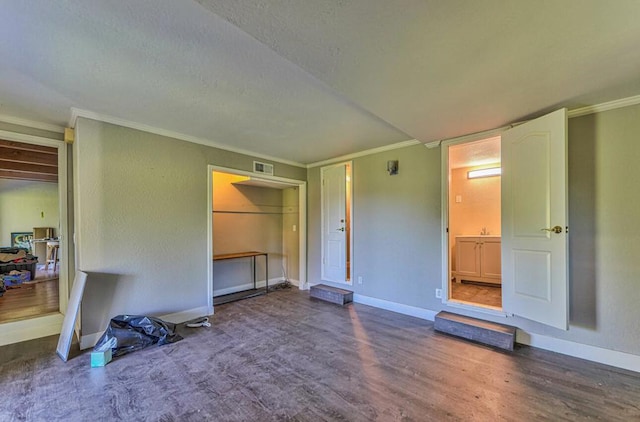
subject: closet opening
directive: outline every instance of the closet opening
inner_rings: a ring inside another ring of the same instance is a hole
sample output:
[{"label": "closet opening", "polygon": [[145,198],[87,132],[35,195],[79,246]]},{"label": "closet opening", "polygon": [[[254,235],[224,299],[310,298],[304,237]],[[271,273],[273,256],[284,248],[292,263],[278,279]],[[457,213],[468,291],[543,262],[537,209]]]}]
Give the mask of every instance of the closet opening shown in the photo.
[{"label": "closet opening", "polygon": [[501,160],[501,138],[499,136],[476,141],[448,145],[448,188],[447,193],[448,214],[447,218],[449,277],[447,297],[449,302],[486,308],[498,311],[502,310],[501,258],[501,178],[500,174]]},{"label": "closet opening", "polygon": [[262,175],[210,166],[210,255],[210,306],[265,294],[274,289],[285,285],[306,290],[306,182]]}]

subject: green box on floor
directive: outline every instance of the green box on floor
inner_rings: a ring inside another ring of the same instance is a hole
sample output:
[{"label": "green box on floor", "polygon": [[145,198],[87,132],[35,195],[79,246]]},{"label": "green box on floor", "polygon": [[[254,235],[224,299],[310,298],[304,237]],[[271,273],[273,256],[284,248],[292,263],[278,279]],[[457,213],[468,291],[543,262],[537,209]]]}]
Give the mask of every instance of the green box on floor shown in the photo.
[{"label": "green box on floor", "polygon": [[112,351],[110,348],[103,351],[95,351],[91,353],[91,367],[103,367],[112,360]]}]

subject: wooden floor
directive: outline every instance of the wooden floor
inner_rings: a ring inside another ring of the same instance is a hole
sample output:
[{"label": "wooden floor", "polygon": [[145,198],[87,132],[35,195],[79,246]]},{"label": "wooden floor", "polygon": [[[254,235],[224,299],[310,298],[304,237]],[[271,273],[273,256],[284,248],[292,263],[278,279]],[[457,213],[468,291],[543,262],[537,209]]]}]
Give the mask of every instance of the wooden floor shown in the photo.
[{"label": "wooden floor", "polygon": [[463,282],[462,283],[452,282],[451,285],[452,289],[451,294],[452,299],[467,302],[494,307],[501,308],[502,306],[502,302],[501,285],[492,285],[479,283]]},{"label": "wooden floor", "polygon": [[499,351],[434,332],[430,322],[358,304],[343,307],[309,299],[307,293],[292,289],[218,306],[210,328],[179,328],[185,339],[174,344],[149,348],[119,357],[103,368],[90,368],[90,353],[77,353],[65,364],[55,354],[56,336],[0,348],[0,421],[409,421],[567,421],[586,420],[625,421],[640,420],[640,374],[519,345],[513,353]]},{"label": "wooden floor", "polygon": [[59,298],[58,293],[59,275],[57,271],[43,271],[39,269],[34,280],[8,289],[0,299],[0,323],[15,321],[29,318],[59,311]]}]

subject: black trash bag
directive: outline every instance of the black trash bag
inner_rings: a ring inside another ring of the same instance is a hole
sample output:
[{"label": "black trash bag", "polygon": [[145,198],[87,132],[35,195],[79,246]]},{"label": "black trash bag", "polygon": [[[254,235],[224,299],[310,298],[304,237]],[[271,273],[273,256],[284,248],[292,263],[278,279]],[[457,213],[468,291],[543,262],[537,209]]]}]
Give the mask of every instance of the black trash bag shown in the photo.
[{"label": "black trash bag", "polygon": [[177,342],[183,338],[179,334],[175,333],[175,324],[164,321],[158,318],[138,315],[119,315],[111,319],[110,323],[106,330],[94,348],[94,351],[104,351],[111,348],[113,358],[121,355],[139,350],[154,344],[161,345]]}]

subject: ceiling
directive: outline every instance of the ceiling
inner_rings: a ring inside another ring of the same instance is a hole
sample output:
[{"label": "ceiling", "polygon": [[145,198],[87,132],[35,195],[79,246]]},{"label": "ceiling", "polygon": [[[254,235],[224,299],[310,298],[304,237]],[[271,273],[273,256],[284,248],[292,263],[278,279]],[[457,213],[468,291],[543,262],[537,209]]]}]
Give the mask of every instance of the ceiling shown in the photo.
[{"label": "ceiling", "polygon": [[402,5],[386,0],[336,0],[310,1],[261,0],[140,0],[133,2],[94,0],[0,0],[0,115],[63,126],[69,123],[72,107],[102,116],[181,135],[216,145],[304,164],[415,139],[426,142],[482,131],[534,117],[560,107],[577,108],[640,94],[639,0],[566,0],[561,2],[520,0],[403,0]]},{"label": "ceiling", "polygon": [[453,169],[465,167],[471,167],[495,165],[500,166],[501,160],[501,136],[449,146],[448,150],[449,154],[449,168]]}]

